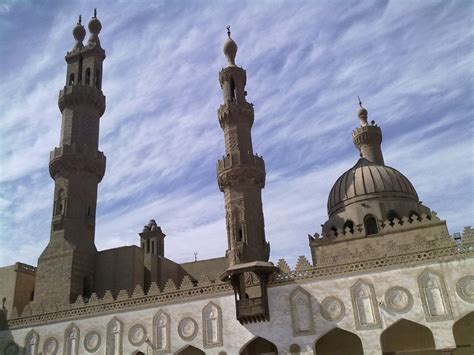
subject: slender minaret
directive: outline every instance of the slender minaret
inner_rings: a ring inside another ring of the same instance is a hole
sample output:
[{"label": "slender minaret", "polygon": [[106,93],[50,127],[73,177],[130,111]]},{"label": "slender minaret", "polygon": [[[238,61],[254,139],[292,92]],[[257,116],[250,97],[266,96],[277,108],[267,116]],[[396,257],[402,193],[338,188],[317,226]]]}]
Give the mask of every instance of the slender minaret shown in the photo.
[{"label": "slender minaret", "polygon": [[253,153],[251,133],[251,129],[254,119],[253,104],[246,102],[246,71],[235,65],[237,46],[230,36],[230,29],[223,49],[229,65],[219,73],[220,85],[223,91],[224,103],[219,107],[218,114],[219,123],[224,132],[225,146],[225,157],[217,163],[217,177],[220,190],[224,192],[225,202],[228,243],[227,257],[230,265],[254,261],[267,261],[269,257],[269,244],[265,241],[264,220],[262,206],[261,191],[265,183],[265,167],[263,159]]},{"label": "slender minaret", "polygon": [[49,166],[50,173],[55,182],[53,214],[50,241],[38,260],[38,265],[35,288],[34,302],[47,302],[64,303],[74,301],[78,295],[89,296],[94,286],[94,277],[95,259],[97,251],[94,242],[97,195],[97,187],[104,175],[106,162],[104,154],[98,150],[99,136],[99,121],[105,110],[105,97],[101,91],[102,73],[102,65],[106,53],[101,47],[98,35],[101,29],[101,24],[94,9],[94,15],[88,25],[90,37],[86,46],[82,45],[86,32],[81,23],[81,16],[73,32],[75,43],[73,49],[66,54],[67,69],[66,86],[59,93],[58,105],[62,115],[60,145],[51,152]]},{"label": "slender minaret", "polygon": [[228,248],[226,255],[228,259],[229,267],[221,278],[231,283],[234,289],[236,301],[236,311],[237,319],[242,323],[264,321],[269,319],[267,284],[271,273],[278,269],[268,262],[270,249],[270,245],[265,238],[261,191],[265,183],[265,166],[262,158],[253,153],[251,131],[254,118],[253,104],[246,102],[246,74],[245,70],[235,65],[237,46],[230,36],[230,30],[228,26],[228,36],[223,49],[229,65],[219,73],[219,81],[223,91],[224,103],[218,108],[218,117],[220,125],[224,132],[225,146],[225,156],[217,163],[217,177],[219,188],[224,194],[225,201]]},{"label": "slender minaret", "polygon": [[369,126],[368,122],[368,112],[362,105],[362,103],[359,98],[359,104],[360,108],[358,112],[360,126],[354,130],[352,134],[354,144],[359,151],[361,157],[379,165],[385,165],[381,148],[382,136],[382,132],[380,127],[376,125],[373,120]]}]

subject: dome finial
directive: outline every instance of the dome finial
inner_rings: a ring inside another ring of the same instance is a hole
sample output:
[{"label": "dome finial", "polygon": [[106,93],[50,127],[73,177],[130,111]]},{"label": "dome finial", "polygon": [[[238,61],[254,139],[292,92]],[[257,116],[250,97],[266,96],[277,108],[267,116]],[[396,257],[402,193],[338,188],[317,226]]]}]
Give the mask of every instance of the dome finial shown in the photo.
[{"label": "dome finial", "polygon": [[358,110],[358,114],[361,127],[362,126],[367,126],[368,124],[367,119],[368,115],[368,111],[362,106],[362,104],[361,100],[359,96],[357,96],[358,98],[360,109]]},{"label": "dome finial", "polygon": [[79,15],[78,21],[72,32],[75,40],[76,41],[73,48],[73,51],[79,49],[83,48],[83,43],[82,43],[85,37],[86,33],[86,32],[81,22],[81,15]]},{"label": "dome finial", "polygon": [[231,36],[230,28],[230,24],[226,27],[227,29],[227,33],[228,37],[225,42],[224,44],[223,51],[227,59],[228,63],[230,67],[235,67],[235,57],[238,49],[237,45],[230,36]]},{"label": "dome finial", "polygon": [[90,36],[88,42],[89,45],[94,44],[98,45],[100,47],[99,33],[100,33],[102,26],[100,22],[97,18],[97,10],[98,9],[94,8],[93,16],[90,21],[88,25]]}]

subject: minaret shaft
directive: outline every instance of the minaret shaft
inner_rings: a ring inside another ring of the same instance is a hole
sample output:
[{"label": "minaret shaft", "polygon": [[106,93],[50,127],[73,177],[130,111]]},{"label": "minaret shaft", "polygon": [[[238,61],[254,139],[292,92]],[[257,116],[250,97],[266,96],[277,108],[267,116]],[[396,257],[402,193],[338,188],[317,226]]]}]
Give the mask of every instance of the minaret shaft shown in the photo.
[{"label": "minaret shaft", "polygon": [[[34,301],[40,303],[56,302],[60,304],[75,301],[78,295],[87,297],[92,292],[94,281],[95,258],[97,251],[94,243],[97,196],[97,187],[104,175],[106,160],[104,154],[98,150],[99,138],[99,121],[105,109],[105,97],[101,91],[102,63],[106,55],[98,41],[83,47],[82,41],[85,35],[85,30],[79,22],[73,32],[76,42],[72,51],[66,54],[67,67],[66,84],[59,94],[58,105],[62,115],[60,145],[50,153],[49,171],[55,183],[53,212],[50,241],[38,260],[38,265]],[[97,36],[100,30],[100,22],[94,17],[89,24],[89,30]]]}]

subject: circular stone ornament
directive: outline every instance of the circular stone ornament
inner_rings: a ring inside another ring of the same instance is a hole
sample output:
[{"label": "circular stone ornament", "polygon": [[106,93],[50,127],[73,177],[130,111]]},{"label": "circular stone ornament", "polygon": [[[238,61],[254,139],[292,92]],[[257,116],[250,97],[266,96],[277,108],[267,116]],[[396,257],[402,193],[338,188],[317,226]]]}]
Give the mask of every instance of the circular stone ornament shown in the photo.
[{"label": "circular stone ornament", "polygon": [[192,318],[190,317],[186,317],[181,320],[178,326],[178,333],[181,338],[186,341],[190,341],[194,339],[197,334],[198,329],[198,325],[196,321]]},{"label": "circular stone ornament", "polygon": [[99,333],[95,331],[91,331],[86,334],[86,335],[84,339],[84,346],[86,350],[90,353],[92,353],[98,350],[101,344],[101,338]]},{"label": "circular stone ornament", "polygon": [[56,355],[58,348],[58,342],[54,337],[50,337],[46,339],[43,345],[43,353],[46,355]]},{"label": "circular stone ornament", "polygon": [[390,310],[396,313],[401,314],[408,312],[413,306],[413,298],[410,292],[405,288],[399,286],[395,286],[388,289],[385,294],[385,303]]},{"label": "circular stone ornament", "polygon": [[129,343],[135,346],[141,346],[145,341],[147,336],[147,332],[145,328],[145,327],[140,324],[134,324],[130,329],[128,335]]},{"label": "circular stone ornament", "polygon": [[468,275],[462,277],[457,281],[456,286],[456,291],[459,297],[466,302],[470,303],[474,303],[474,275]]},{"label": "circular stone ornament", "polygon": [[325,320],[332,322],[339,322],[344,317],[345,313],[345,307],[343,302],[338,298],[334,296],[327,296],[321,303],[321,314]]}]

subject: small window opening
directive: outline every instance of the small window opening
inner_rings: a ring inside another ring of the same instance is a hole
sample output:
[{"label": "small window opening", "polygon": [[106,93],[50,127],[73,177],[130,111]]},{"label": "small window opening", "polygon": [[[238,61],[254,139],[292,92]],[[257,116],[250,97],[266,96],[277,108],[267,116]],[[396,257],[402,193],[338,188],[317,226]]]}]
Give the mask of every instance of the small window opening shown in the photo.
[{"label": "small window opening", "polygon": [[241,242],[243,238],[243,233],[241,228],[239,228],[238,233],[238,242]]},{"label": "small window opening", "polygon": [[146,244],[147,242],[147,246],[146,251],[148,254],[150,251],[150,241],[148,238]]},{"label": "small window opening", "polygon": [[100,72],[98,68],[95,73],[95,87],[99,89],[100,89]]},{"label": "small window opening", "polygon": [[61,189],[58,193],[56,202],[54,214],[57,215],[61,215],[63,212],[63,192]]},{"label": "small window opening", "polygon": [[90,297],[92,293],[92,285],[91,278],[88,276],[87,276],[83,278],[83,290],[82,295],[86,301],[87,300],[90,298]]},{"label": "small window opening", "polygon": [[387,214],[387,218],[389,221],[390,226],[394,226],[395,222],[394,223],[395,218],[399,220],[397,221],[400,221],[400,218],[397,212],[393,210],[390,210]]},{"label": "small window opening", "polygon": [[231,92],[230,90],[231,101],[235,101],[236,100],[235,95],[235,83],[233,79],[231,78],[230,84],[230,88]]},{"label": "small window opening", "polygon": [[142,248],[145,249],[145,243],[142,243]]},{"label": "small window opening", "polygon": [[69,77],[68,85],[74,85],[74,73],[71,73]]},{"label": "small window opening", "polygon": [[153,240],[151,243],[151,253],[154,254],[155,254],[155,243]]},{"label": "small window opening", "polygon": [[30,296],[30,301],[33,301],[34,299],[34,291],[35,290],[31,291]]},{"label": "small window opening", "polygon": [[333,232],[334,236],[337,236],[338,232],[337,234],[337,228],[335,226],[331,226],[330,230]]},{"label": "small window opening", "polygon": [[91,72],[90,68],[87,68],[85,74],[85,83],[86,85],[90,85]]},{"label": "small window opening", "polygon": [[91,207],[92,206],[88,206],[87,212],[87,216],[90,217],[92,216]]},{"label": "small window opening", "polygon": [[365,218],[364,225],[365,223],[366,234],[369,235],[378,234],[378,228],[376,219],[372,216],[368,216]]},{"label": "small window opening", "polygon": [[348,220],[344,223],[343,230],[345,234],[346,232],[346,231],[349,227],[349,233],[353,234],[354,232],[354,225],[353,221],[349,220]]}]

